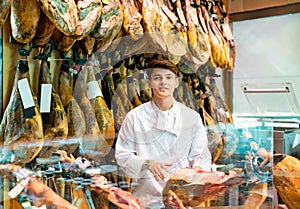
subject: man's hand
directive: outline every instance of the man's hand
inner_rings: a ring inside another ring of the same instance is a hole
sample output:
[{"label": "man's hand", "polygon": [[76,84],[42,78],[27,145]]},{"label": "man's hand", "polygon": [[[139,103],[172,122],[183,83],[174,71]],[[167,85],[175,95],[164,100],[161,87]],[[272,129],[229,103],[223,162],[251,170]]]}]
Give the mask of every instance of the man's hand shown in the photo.
[{"label": "man's hand", "polygon": [[148,162],[148,167],[147,165],[149,171],[153,174],[154,178],[158,181],[164,180],[168,175],[169,170],[169,166],[171,166],[173,165],[169,163],[165,163],[153,161]]}]

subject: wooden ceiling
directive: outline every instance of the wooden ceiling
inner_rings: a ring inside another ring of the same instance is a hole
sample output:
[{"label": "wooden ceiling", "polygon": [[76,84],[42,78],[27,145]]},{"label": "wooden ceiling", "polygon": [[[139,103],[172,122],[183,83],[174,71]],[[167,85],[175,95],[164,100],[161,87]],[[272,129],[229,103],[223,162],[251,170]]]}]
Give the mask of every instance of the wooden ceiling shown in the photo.
[{"label": "wooden ceiling", "polygon": [[233,21],[237,21],[248,20],[258,18],[274,16],[289,14],[299,13],[300,11],[300,3],[293,3],[295,4],[291,4],[280,6],[267,8],[250,11],[246,11],[235,13],[230,13],[230,20]]}]

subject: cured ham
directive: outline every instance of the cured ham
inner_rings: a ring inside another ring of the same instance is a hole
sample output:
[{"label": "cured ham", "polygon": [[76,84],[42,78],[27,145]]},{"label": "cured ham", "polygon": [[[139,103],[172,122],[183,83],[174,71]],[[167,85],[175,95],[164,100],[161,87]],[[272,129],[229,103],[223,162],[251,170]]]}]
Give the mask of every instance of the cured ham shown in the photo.
[{"label": "cured ham", "polygon": [[299,208],[300,202],[300,175],[299,177],[300,169],[300,160],[292,156],[288,155],[285,155],[281,156],[275,156],[274,159],[276,161],[274,165],[273,172],[273,182],[277,190],[279,195],[288,208],[292,209],[296,209]]},{"label": "cured ham", "polygon": [[[66,140],[68,135],[68,119],[61,100],[59,94],[52,87],[51,96],[51,102],[49,115],[49,119],[43,121],[44,134],[44,138],[45,142],[43,147],[41,151],[38,156],[41,157],[50,157],[52,153],[60,149],[68,151],[70,150],[70,146],[65,146],[64,140]],[[47,84],[52,84],[51,80],[51,76],[49,63],[45,60],[42,60],[41,66],[40,81],[40,85]]]},{"label": "cured ham", "polygon": [[36,33],[33,39],[33,43],[36,45],[40,46],[44,45],[48,43],[53,34],[55,29],[55,25],[53,24],[45,14],[44,12],[41,12],[39,21]]},{"label": "cured ham", "polygon": [[71,0],[62,1],[38,0],[39,3],[42,9],[52,23],[54,23],[57,29],[63,33],[70,36],[74,36],[74,38],[80,39],[84,37],[91,32],[94,28],[97,22],[100,17],[102,9],[102,4],[100,0],[81,0],[77,1]]},{"label": "cured ham", "polygon": [[[114,38],[121,28],[123,21],[123,12],[121,8],[121,5],[119,0],[110,0],[105,4],[103,4],[103,7],[102,12],[100,18],[95,27],[91,33],[92,37],[96,38],[97,39],[105,39],[114,34]],[[113,31],[118,31],[116,32]]]},{"label": "cured ham", "polygon": [[82,40],[78,41],[77,42],[76,46],[75,46],[77,50],[82,49],[83,53],[86,55],[91,56],[94,50],[94,46],[95,46],[96,39],[91,36],[92,35],[89,35],[85,36]]},{"label": "cured ham", "polygon": [[102,11],[102,1],[100,0],[78,0],[77,3],[77,9],[79,22],[77,23],[75,33],[74,35],[79,39],[83,38],[87,35],[93,30],[97,23],[101,15]]},{"label": "cured ham", "polygon": [[139,12],[135,4],[134,0],[121,0],[122,10],[124,11],[123,14],[123,28],[125,31],[132,39],[137,40],[141,38],[144,32],[141,22],[142,18],[142,16]]},{"label": "cured ham", "polygon": [[66,35],[57,29],[55,29],[53,35],[53,42],[57,50],[64,52],[66,52],[70,51],[77,40],[77,39],[71,36]]},{"label": "cured ham", "polygon": [[126,209],[144,209],[139,200],[133,195],[131,193],[114,186],[105,184],[106,183],[97,183],[93,185],[93,191],[95,191],[98,195],[103,197],[108,200],[112,203],[119,208]]},{"label": "cured ham", "polygon": [[[35,158],[42,148],[44,140],[43,133],[43,127],[41,115],[39,109],[37,98],[31,89],[30,90],[33,98],[34,106],[28,108],[32,108],[29,115],[25,115],[26,111],[23,104],[18,86],[20,80],[24,81],[28,81],[29,75],[29,69],[27,61],[21,61],[21,59],[18,63],[14,81],[13,88],[8,105],[5,110],[0,126],[0,140],[3,147],[1,151],[1,162],[12,161],[17,165],[23,165],[30,162]],[[12,159],[12,155],[14,156]]]},{"label": "cured ham", "polygon": [[226,175],[225,173],[221,172],[216,172],[206,171],[195,169],[184,168],[176,170],[171,176],[163,190],[163,201],[166,206],[170,206],[170,194],[175,195],[179,198],[180,202],[182,202],[185,207],[195,207],[204,202],[209,200],[228,189],[246,182],[246,180],[242,177]]},{"label": "cured ham", "polygon": [[65,34],[70,35],[74,34],[79,20],[78,19],[76,4],[74,0],[57,1],[45,0],[38,0],[39,3],[42,9],[47,16],[50,20],[50,21],[54,23],[57,29],[58,29]]},{"label": "cured ham", "polygon": [[[111,112],[108,108],[106,104],[102,94],[98,83],[95,78],[93,67],[93,65],[86,68],[88,71],[88,76],[87,81],[90,85],[90,88],[95,88],[92,90],[96,91],[98,88],[99,92],[98,94],[91,95],[90,100],[91,105],[95,112],[95,114],[100,130],[101,133],[105,139],[109,146],[112,146],[114,142],[115,135],[114,120]],[[92,87],[94,83],[95,87]],[[90,90],[89,88],[88,91]]]},{"label": "cured ham", "polygon": [[138,81],[140,93],[140,99],[142,103],[144,103],[150,101],[152,98],[152,92],[150,87],[149,86],[148,82],[146,78],[146,73],[144,72],[140,72],[138,78],[139,78]]},{"label": "cured ham", "polygon": [[174,32],[178,37],[181,41],[182,47],[184,47],[182,50],[186,52],[188,47],[187,27],[187,25],[183,10],[182,5],[180,0],[175,1],[175,2],[173,5],[171,0],[167,0],[163,7],[162,8],[165,13],[171,21],[175,28],[175,30]]},{"label": "cured ham", "polygon": [[101,134],[99,126],[95,115],[95,111],[92,106],[86,93],[87,89],[87,82],[88,70],[86,69],[82,69],[79,74],[74,88],[74,96],[84,114],[86,126],[86,130],[85,134],[82,139],[81,146],[82,150],[84,151],[84,155],[88,158],[94,160],[98,160],[102,157],[104,157],[110,152],[111,146],[109,145]]},{"label": "cured ham", "polygon": [[[212,19],[214,18],[209,15],[207,8],[206,8],[202,6],[201,9],[201,14],[202,14],[205,21],[211,47],[211,60],[210,60],[214,67],[215,68],[219,67],[223,69],[231,69],[232,63],[233,60],[230,57],[231,55],[229,42],[225,40],[225,38],[222,34],[219,21]],[[198,12],[199,16],[200,12]]]},{"label": "cured ham", "polygon": [[189,49],[191,53],[191,56],[195,57],[194,61],[194,63],[196,58],[196,64],[205,64],[208,60],[211,55],[210,48],[210,44],[208,38],[208,37],[204,32],[201,27],[199,21],[197,17],[197,10],[191,6],[190,0],[185,0],[184,3],[184,9],[188,30],[187,32],[189,44]]},{"label": "cured ham", "polygon": [[129,100],[134,107],[136,107],[142,104],[142,103],[139,98],[136,86],[136,79],[131,75],[129,76],[128,76],[126,80],[127,86],[127,96]]},{"label": "cured ham", "polygon": [[122,28],[123,20],[123,11],[119,0],[109,0],[109,4],[103,4],[103,7],[101,16],[97,24],[94,29],[91,33],[91,36],[97,39],[97,41],[96,50],[102,52],[106,50],[107,48],[116,37],[119,33]]},{"label": "cured ham", "polygon": [[142,3],[142,8],[143,24],[145,31],[150,38],[151,42],[155,47],[160,49],[164,51],[166,51],[166,45],[164,41],[163,34],[159,32],[159,28],[158,24],[159,18],[159,10],[160,10],[156,2],[157,1],[147,0],[143,0]]},{"label": "cured ham", "polygon": [[60,97],[65,111],[68,119],[68,138],[70,142],[71,143],[67,146],[68,148],[67,152],[71,154],[72,153],[78,148],[79,144],[78,142],[72,142],[72,138],[78,138],[82,137],[85,133],[86,127],[84,115],[77,102],[73,96],[72,91],[73,90],[71,86],[70,85],[70,81],[71,79],[69,74],[63,70],[64,66],[62,68],[59,79],[58,93]]},{"label": "cured ham", "polygon": [[134,108],[134,107],[129,100],[128,96],[127,95],[127,82],[125,81],[121,82],[121,81],[120,73],[118,72],[115,73],[114,74],[114,80],[115,92],[112,98],[112,101],[111,101],[114,118],[116,129],[119,131],[125,117],[128,111]]},{"label": "cured ham", "polygon": [[2,27],[8,16],[10,9],[12,1],[13,0],[1,0],[0,3],[0,28]]},{"label": "cured ham", "polygon": [[11,12],[10,19],[12,34],[13,37],[18,43],[25,44],[29,43],[32,40],[36,33],[40,16],[40,8],[36,0],[26,0],[28,1],[20,0],[13,0],[11,6]]},{"label": "cured ham", "polygon": [[167,6],[166,6],[162,0],[155,0],[158,6],[159,10],[157,24],[158,28],[157,29],[158,32],[162,33],[162,37],[166,45],[167,51],[171,56],[182,56],[186,54],[186,46],[184,42],[182,40],[178,31],[172,22],[166,14],[168,10]]}]

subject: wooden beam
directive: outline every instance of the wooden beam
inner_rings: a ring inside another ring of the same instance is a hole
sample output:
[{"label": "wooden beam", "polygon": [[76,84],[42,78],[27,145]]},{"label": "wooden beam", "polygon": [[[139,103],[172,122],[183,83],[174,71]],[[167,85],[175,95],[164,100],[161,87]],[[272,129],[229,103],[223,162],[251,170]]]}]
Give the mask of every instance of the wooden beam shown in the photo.
[{"label": "wooden beam", "polygon": [[282,15],[288,14],[299,13],[300,11],[300,3],[296,3],[292,4],[288,4],[288,5],[274,7],[261,9],[250,11],[246,11],[235,13],[230,13],[230,21],[240,21],[253,19],[266,17]]}]

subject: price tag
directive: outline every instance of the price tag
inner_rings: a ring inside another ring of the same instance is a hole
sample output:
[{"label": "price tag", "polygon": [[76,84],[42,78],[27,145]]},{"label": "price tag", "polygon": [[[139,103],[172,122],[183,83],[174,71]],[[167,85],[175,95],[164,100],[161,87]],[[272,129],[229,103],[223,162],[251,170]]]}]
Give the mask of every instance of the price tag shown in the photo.
[{"label": "price tag", "polygon": [[101,90],[97,81],[91,81],[87,83],[87,96],[89,99],[93,99],[99,96],[103,97],[103,95]]},{"label": "price tag", "polygon": [[40,112],[43,113],[48,113],[50,112],[51,104],[51,98],[52,88],[52,84],[42,84],[41,87],[41,93],[40,108]]},{"label": "price tag", "polygon": [[29,79],[25,78],[18,81],[18,89],[20,93],[21,98],[24,108],[24,114],[26,118],[29,118],[35,115],[35,113],[34,109],[35,105],[32,95],[28,80]]}]

